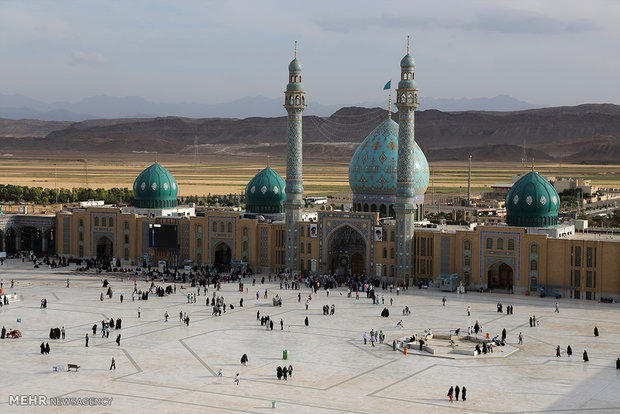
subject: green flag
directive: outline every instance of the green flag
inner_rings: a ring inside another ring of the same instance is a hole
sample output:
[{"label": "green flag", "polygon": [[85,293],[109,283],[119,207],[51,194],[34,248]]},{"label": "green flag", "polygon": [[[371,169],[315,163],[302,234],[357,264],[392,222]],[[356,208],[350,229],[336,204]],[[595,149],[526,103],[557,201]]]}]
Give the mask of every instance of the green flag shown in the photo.
[{"label": "green flag", "polygon": [[383,89],[386,90],[392,89],[391,88],[391,81],[392,80],[388,81],[385,85]]}]

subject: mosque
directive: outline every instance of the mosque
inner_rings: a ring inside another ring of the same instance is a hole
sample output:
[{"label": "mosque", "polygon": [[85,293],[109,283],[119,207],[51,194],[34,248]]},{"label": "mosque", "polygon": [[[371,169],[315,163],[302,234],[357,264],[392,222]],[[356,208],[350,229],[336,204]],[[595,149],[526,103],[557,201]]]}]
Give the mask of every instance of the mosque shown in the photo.
[{"label": "mosque", "polygon": [[507,215],[506,225],[429,226],[424,220],[424,198],[429,182],[429,166],[424,154],[414,139],[415,111],[418,105],[418,91],[414,77],[415,63],[408,49],[400,63],[401,75],[396,92],[396,106],[399,110],[398,123],[389,116],[364,139],[352,158],[349,170],[349,181],[352,193],[352,211],[318,211],[314,216],[304,210],[302,162],[302,116],[306,103],[302,80],[302,66],[296,55],[290,64],[284,104],[288,116],[286,180],[268,166],[250,180],[245,189],[246,211],[218,210],[196,211],[194,206],[177,205],[178,183],[167,169],[156,163],[144,170],[134,181],[135,206],[131,207],[103,206],[86,206],[57,213],[55,219],[55,247],[58,254],[73,257],[115,257],[127,264],[157,263],[164,260],[169,266],[246,266],[261,272],[291,271],[300,274],[364,275],[404,285],[416,285],[449,277],[471,289],[488,289],[528,294],[544,289],[569,297],[590,300],[620,295],[620,238],[576,233],[573,225],[558,225],[559,195],[547,180],[533,170],[514,184],[506,199]]}]

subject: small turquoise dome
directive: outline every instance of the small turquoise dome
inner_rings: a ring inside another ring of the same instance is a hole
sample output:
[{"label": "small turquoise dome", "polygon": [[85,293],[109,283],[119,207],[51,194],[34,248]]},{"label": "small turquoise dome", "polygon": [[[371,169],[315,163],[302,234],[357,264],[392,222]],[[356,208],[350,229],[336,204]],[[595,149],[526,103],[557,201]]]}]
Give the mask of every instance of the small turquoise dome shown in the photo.
[{"label": "small turquoise dome", "polygon": [[398,84],[398,88],[416,88],[416,84],[415,80],[411,79],[412,80],[404,79],[402,80],[400,80]]},{"label": "small turquoise dome", "polygon": [[289,91],[302,91],[303,89],[303,87],[301,83],[299,82],[291,82],[287,84],[286,90]]},{"label": "small turquoise dome", "polygon": [[296,58],[294,58],[290,63],[288,67],[288,70],[292,72],[295,71],[300,71],[302,70],[302,66],[300,61]]},{"label": "small turquoise dome", "polygon": [[178,185],[175,179],[169,171],[158,163],[154,164],[143,170],[134,182],[133,188],[134,194],[135,206],[141,208],[168,208],[177,207],[178,203],[177,204]]},{"label": "small turquoise dome", "polygon": [[509,226],[530,227],[545,227],[557,225],[560,200],[558,193],[552,185],[544,178],[537,173],[532,171],[521,178],[513,185],[506,198],[506,221]]},{"label": "small turquoise dome", "polygon": [[284,213],[284,201],[286,200],[285,189],[285,180],[275,171],[268,167],[258,173],[248,184],[245,191],[246,211],[254,213]]},{"label": "small turquoise dome", "polygon": [[[399,124],[388,118],[373,130],[357,149],[352,158],[349,169],[349,182],[355,201],[393,202],[396,198],[397,164],[398,158],[398,138]],[[413,155],[414,161],[414,179],[415,185],[414,190],[416,202],[423,202],[429,179],[429,169],[427,160],[420,147],[415,142]]]},{"label": "small turquoise dome", "polygon": [[400,63],[401,68],[403,69],[407,68],[407,69],[416,67],[415,66],[415,62],[413,57],[408,53],[408,54],[403,57]]}]

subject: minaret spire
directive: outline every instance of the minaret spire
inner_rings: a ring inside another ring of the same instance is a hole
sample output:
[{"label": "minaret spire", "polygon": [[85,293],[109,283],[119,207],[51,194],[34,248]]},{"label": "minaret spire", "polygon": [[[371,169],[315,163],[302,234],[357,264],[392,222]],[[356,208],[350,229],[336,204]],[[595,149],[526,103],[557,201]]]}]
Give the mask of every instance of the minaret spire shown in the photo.
[{"label": "minaret spire", "polygon": [[407,54],[410,54],[410,37],[408,34],[407,39]]},{"label": "minaret spire", "polygon": [[296,56],[297,52],[297,41],[295,41],[294,59],[289,63],[289,82],[286,88],[284,106],[288,114],[287,123],[288,138],[287,145],[286,185],[285,190],[286,195],[285,208],[286,236],[286,266],[290,272],[296,272],[300,269],[299,246],[299,224],[301,220],[301,210],[304,205],[303,198],[302,153],[302,115],[305,108],[305,94],[302,83],[302,66]]},{"label": "minaret spire", "polygon": [[390,93],[388,97],[388,119],[391,119],[391,90]]}]

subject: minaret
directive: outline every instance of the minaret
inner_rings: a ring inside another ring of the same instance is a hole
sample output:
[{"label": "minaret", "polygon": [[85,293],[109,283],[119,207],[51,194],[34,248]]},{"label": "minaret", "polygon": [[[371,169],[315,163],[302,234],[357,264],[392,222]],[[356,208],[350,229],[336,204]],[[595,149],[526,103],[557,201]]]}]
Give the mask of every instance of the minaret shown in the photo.
[{"label": "minaret", "polygon": [[414,112],[418,104],[418,92],[414,78],[414,70],[415,66],[413,57],[409,54],[409,36],[407,42],[407,54],[401,61],[401,77],[396,92],[397,98],[395,104],[399,111],[398,159],[397,168],[396,201],[395,205],[397,242],[396,251],[396,274],[398,282],[407,283],[412,276],[412,246],[415,216],[415,183],[414,148],[415,144],[414,133]]},{"label": "minaret", "polygon": [[288,114],[288,120],[287,124],[288,134],[287,153],[285,217],[286,223],[286,267],[291,271],[299,270],[299,224],[301,217],[301,210],[304,204],[303,199],[302,156],[302,114],[305,107],[305,94],[301,81],[301,74],[302,66],[296,56],[297,42],[295,42],[294,58],[289,65],[289,81],[285,93],[285,102],[284,106]]}]

